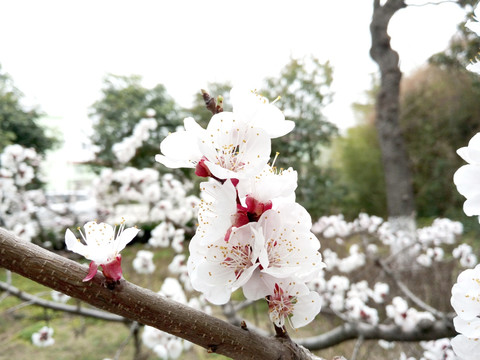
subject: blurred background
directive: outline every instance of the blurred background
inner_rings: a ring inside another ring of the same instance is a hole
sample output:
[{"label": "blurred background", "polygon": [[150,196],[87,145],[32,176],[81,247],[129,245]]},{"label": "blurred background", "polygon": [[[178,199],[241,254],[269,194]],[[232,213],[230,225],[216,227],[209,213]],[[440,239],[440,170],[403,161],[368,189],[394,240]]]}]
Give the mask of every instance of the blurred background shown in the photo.
[{"label": "blurred background", "polygon": [[[183,126],[183,119],[190,115],[205,128],[211,116],[204,103],[199,89],[206,89],[212,96],[223,95],[225,110],[230,110],[229,91],[234,85],[254,88],[271,100],[281,96],[276,105],[297,125],[292,133],[272,142],[272,151],[278,151],[277,168],[293,167],[300,174],[296,200],[309,211],[314,221],[324,215],[341,214],[346,221],[355,219],[361,212],[388,219],[387,196],[376,124],[376,98],[380,88],[379,68],[370,56],[373,0],[225,1],[84,1],[80,2],[19,0],[0,3],[0,224],[21,237],[52,249],[63,250],[65,228],[81,226],[88,220],[119,221],[120,216],[144,229],[137,241],[156,247],[177,246],[175,253],[183,253],[183,242],[195,234],[196,215],[193,208],[198,202],[198,181],[190,171],[168,169],[153,161],[163,137]],[[407,7],[396,12],[388,27],[392,48],[398,52],[403,75],[400,88],[399,122],[412,175],[413,195],[417,224],[428,225],[435,219],[445,217],[462,222],[469,243],[478,243],[478,219],[466,217],[462,211],[463,197],[459,195],[452,181],[454,172],[464,163],[456,153],[480,128],[480,75],[464,70],[480,50],[479,37],[463,26],[471,18],[474,1],[407,1]]]}]

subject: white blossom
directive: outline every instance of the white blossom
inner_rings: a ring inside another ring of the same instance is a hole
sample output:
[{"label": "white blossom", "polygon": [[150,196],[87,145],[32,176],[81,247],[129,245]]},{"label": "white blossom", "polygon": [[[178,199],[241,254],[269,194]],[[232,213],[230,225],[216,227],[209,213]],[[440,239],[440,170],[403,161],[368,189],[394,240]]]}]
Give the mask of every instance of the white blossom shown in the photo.
[{"label": "white blossom", "polygon": [[139,250],[136,255],[132,263],[134,269],[137,273],[142,274],[149,274],[153,273],[156,267],[154,263],[153,262],[153,256],[154,256],[153,252],[146,250]]},{"label": "white blossom", "polygon": [[31,337],[32,343],[36,346],[41,347],[45,347],[53,345],[55,341],[52,336],[54,331],[53,328],[47,326],[43,326],[38,332],[33,333]]},{"label": "white blossom", "polygon": [[125,223],[123,219],[118,229],[104,223],[98,223],[95,221],[87,222],[84,226],[84,233],[80,231],[84,244],[68,228],[65,235],[65,241],[67,249],[83,256],[87,259],[91,260],[89,272],[84,281],[90,280],[95,276],[98,266],[102,266],[102,270],[105,276],[114,280],[119,280],[122,276],[120,251],[137,235],[139,229],[133,227],[125,229],[124,226]]}]

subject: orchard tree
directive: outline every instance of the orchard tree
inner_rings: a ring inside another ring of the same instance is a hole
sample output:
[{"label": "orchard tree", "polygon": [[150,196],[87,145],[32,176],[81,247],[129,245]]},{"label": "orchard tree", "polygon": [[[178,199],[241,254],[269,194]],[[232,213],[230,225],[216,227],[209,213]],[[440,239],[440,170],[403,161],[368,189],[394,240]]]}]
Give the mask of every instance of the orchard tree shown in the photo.
[{"label": "orchard tree", "polygon": [[16,144],[26,147],[34,148],[36,152],[43,154],[56,145],[57,140],[47,135],[44,130],[37,122],[42,114],[37,108],[27,109],[20,103],[23,95],[14,85],[13,81],[7,73],[3,72],[0,65],[0,153],[7,145]]},{"label": "orchard tree", "polygon": [[461,206],[461,197],[451,185],[451,180],[456,169],[461,165],[462,161],[455,153],[455,149],[459,148],[473,131],[480,131],[480,88],[478,84],[478,75],[470,73],[463,68],[428,65],[411,75],[402,82],[400,124],[404,134],[410,161],[412,167],[417,211],[418,215],[423,217],[446,216],[453,218],[464,219],[460,212]]},{"label": "orchard tree", "polygon": [[326,119],[323,113],[325,107],[331,102],[333,95],[330,87],[333,79],[333,69],[328,62],[322,63],[316,58],[311,56],[300,59],[292,58],[288,64],[282,69],[279,76],[267,78],[261,93],[273,101],[279,97],[277,101],[283,109],[286,118],[295,122],[295,127],[291,133],[272,141],[272,149],[279,154],[276,164],[277,167],[293,166],[298,172],[299,188],[297,192],[297,200],[314,216],[319,216],[332,210],[343,193],[335,184],[337,179],[335,171],[329,164],[325,153],[329,146],[332,138],[338,134],[338,128]]},{"label": "orchard tree", "polygon": [[[447,49],[432,56],[429,60],[430,63],[447,68],[453,68],[457,70],[464,70],[478,54],[480,46],[480,39],[477,34],[466,26],[466,22],[461,22],[457,28],[457,33],[453,36]],[[470,21],[474,18],[473,9],[474,5],[479,2],[476,0],[467,0],[463,1],[458,1],[459,6],[468,10],[466,16],[466,21]]]},{"label": "orchard tree", "polygon": [[92,107],[91,117],[93,118],[93,127],[94,131],[91,139],[93,144],[98,147],[95,164],[106,167],[117,167],[119,163],[113,150],[113,145],[132,135],[136,124],[143,118],[149,118],[154,119],[157,125],[156,130],[152,132],[148,142],[137,149],[137,153],[129,160],[128,165],[139,168],[148,167],[158,150],[159,141],[183,122],[179,119],[177,107],[173,99],[169,97],[163,85],[157,85],[151,89],[146,88],[142,85],[140,75],[124,76],[110,75],[105,78],[104,83],[102,99],[98,100]]},{"label": "orchard tree", "polygon": [[[382,2],[378,0],[373,1],[373,14],[370,29],[372,41],[370,52],[371,57],[378,64],[380,72],[380,86],[377,98],[376,109],[376,119],[375,124],[377,129],[382,156],[382,163],[384,171],[386,191],[387,206],[389,217],[392,221],[396,219],[399,227],[412,230],[415,226],[414,222],[415,214],[415,202],[412,171],[405,144],[405,139],[399,122],[400,106],[399,100],[400,94],[400,84],[402,76],[399,66],[399,54],[390,46],[390,38],[387,31],[390,20],[396,12],[408,6],[415,6],[415,4],[408,5],[404,0],[389,0]],[[454,49],[451,56],[440,57],[444,63],[459,62],[448,59],[464,57],[465,53],[460,56],[458,49]],[[457,5],[464,7],[474,5],[475,1],[464,1],[458,0]],[[471,54],[476,44],[462,47],[468,49],[467,54]],[[442,0],[437,3],[429,3],[425,4],[441,4]]]},{"label": "orchard tree", "polygon": [[372,41],[370,55],[379,66],[380,74],[380,85],[376,105],[376,118],[375,122],[378,133],[385,179],[387,206],[389,218],[398,220],[398,226],[413,229],[414,225],[415,207],[412,176],[403,136],[399,124],[399,105],[400,83],[402,75],[399,66],[399,54],[390,47],[390,38],[387,31],[390,20],[397,11],[407,6],[404,0],[388,0],[382,4],[380,0],[374,0],[373,13],[370,29]]},{"label": "orchard tree", "polygon": [[[451,185],[451,179],[455,170],[461,165],[461,159],[456,156],[455,151],[473,131],[479,130],[480,112],[478,100],[479,95],[478,76],[458,67],[449,68],[431,64],[426,65],[402,80],[399,119],[401,128],[404,134],[409,161],[411,165],[415,198],[415,207],[418,217],[425,218],[444,216],[464,221],[469,221],[460,213],[461,197]],[[384,178],[374,119],[375,114],[374,99],[377,87],[374,83],[367,97],[373,101],[354,105],[360,124],[349,129],[345,135],[335,140],[334,147],[341,179],[347,190],[347,195],[341,203],[346,215],[354,215],[359,211],[365,211],[372,214],[386,216]],[[370,171],[361,172],[362,168]]]}]

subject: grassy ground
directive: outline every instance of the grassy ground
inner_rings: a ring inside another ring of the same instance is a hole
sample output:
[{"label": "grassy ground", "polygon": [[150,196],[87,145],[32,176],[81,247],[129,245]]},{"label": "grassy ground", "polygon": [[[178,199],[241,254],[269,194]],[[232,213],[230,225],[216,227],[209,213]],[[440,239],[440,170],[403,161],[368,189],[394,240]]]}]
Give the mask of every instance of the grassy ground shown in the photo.
[{"label": "grassy ground", "polygon": [[[123,348],[124,341],[129,338],[129,330],[126,325],[85,318],[49,310],[27,304],[16,298],[10,296],[0,301],[0,360],[23,359],[47,360],[54,359],[59,360],[68,359],[95,360],[115,357],[118,350],[123,347],[119,359],[130,360],[134,358],[134,343],[131,338]],[[173,255],[171,250],[156,250],[154,259],[157,269],[153,276],[136,274],[131,265],[134,256],[141,246],[137,244],[129,247],[122,252],[124,273],[127,280],[155,291],[159,290],[163,280],[168,274],[167,267]],[[396,345],[394,350],[387,351],[380,348],[376,341],[366,341],[357,353],[357,360],[398,359],[401,349],[411,354],[419,347],[414,344]],[[293,338],[310,336],[323,333],[337,325],[338,320],[332,317],[320,316],[311,325],[290,334]],[[54,328],[55,345],[44,348],[35,347],[31,342],[31,335],[45,325],[49,325]],[[49,289],[12,273],[12,285],[32,294],[42,295],[50,300]],[[242,317],[251,321],[264,328],[269,328],[265,302],[259,302],[253,307],[245,310]],[[347,358],[351,357],[356,341],[350,341],[316,354],[329,359],[336,355],[343,355]],[[208,354],[204,349],[194,346],[190,351],[182,355],[181,359],[190,360],[219,360],[227,358],[214,354]],[[154,353],[142,345],[140,355],[137,360],[157,359]],[[0,270],[0,280],[6,281],[6,270]],[[68,304],[75,304],[75,300],[70,299]],[[242,295],[234,294],[237,298]]]}]

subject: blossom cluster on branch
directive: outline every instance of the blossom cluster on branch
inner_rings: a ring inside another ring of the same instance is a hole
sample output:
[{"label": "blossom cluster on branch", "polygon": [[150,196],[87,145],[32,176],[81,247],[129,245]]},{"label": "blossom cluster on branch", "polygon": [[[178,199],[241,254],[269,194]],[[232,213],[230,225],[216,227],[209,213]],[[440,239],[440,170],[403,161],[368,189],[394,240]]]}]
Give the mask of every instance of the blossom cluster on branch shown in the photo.
[{"label": "blossom cluster on branch", "polygon": [[287,321],[295,328],[309,324],[320,311],[319,295],[307,287],[306,283],[317,275],[324,266],[319,251],[320,243],[311,230],[311,218],[305,209],[295,201],[297,174],[293,169],[277,169],[274,165],[275,159],[270,165],[271,139],[285,135],[293,129],[294,124],[286,119],[278,108],[256,92],[235,88],[231,90],[232,112],[220,112],[213,115],[206,129],[201,128],[191,117],[184,120],[185,130],[172,133],[163,140],[160,147],[162,153],[156,156],[157,161],[169,167],[193,167],[197,175],[209,180],[200,184],[202,200],[199,205],[198,226],[189,246],[188,271],[193,288],[203,293],[207,300],[215,304],[226,304],[234,290],[242,288],[244,296],[249,300],[267,299],[270,318],[277,327],[283,329]]}]

